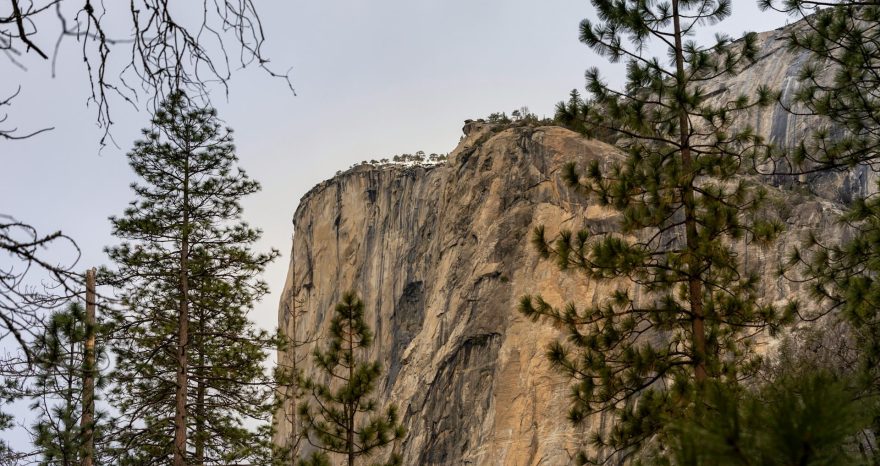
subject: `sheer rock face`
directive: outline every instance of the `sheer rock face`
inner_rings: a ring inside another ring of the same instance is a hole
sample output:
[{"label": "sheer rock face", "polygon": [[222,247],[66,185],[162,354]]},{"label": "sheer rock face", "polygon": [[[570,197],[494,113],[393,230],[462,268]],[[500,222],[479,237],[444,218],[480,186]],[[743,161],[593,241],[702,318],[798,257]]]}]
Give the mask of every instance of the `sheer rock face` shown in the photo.
[{"label": "sheer rock face", "polygon": [[[791,25],[771,31],[758,34],[758,50],[756,62],[737,74],[723,77],[718,86],[707,90],[717,104],[735,99],[738,94],[753,98],[761,85],[780,93],[781,105],[755,109],[736,121],[741,125],[748,125],[770,142],[782,147],[794,147],[800,144],[814,131],[823,126],[829,126],[823,120],[805,115],[808,110],[794,103],[794,95],[803,85],[798,76],[810,60],[810,53],[788,50],[786,39],[792,32],[806,31],[809,26],[802,20]],[[866,166],[830,173],[818,173],[796,177],[786,176],[772,176],[773,184],[795,187],[829,200],[846,204],[856,197],[862,197],[877,191],[877,174]],[[774,166],[768,165],[760,169],[765,173],[790,171],[785,165]],[[829,80],[834,72],[830,69],[824,74]]]},{"label": "sheer rock face", "polygon": [[[526,320],[515,311],[519,296],[540,289],[549,297],[596,295],[596,290],[559,272],[553,264],[538,260],[529,244],[530,231],[539,223],[556,224],[556,219],[585,216],[601,224],[611,213],[576,203],[558,178],[558,170],[567,160],[610,160],[620,156],[612,146],[588,141],[562,128],[506,130],[497,135],[477,122],[469,124],[469,133],[445,166],[358,168],[322,184],[304,197],[296,214],[291,265],[279,316],[281,325],[297,341],[306,341],[326,330],[327,317],[343,291],[354,288],[362,297],[376,336],[372,356],[382,361],[387,380],[378,390],[380,400],[396,402],[409,433],[398,447],[406,464],[564,464],[573,452],[577,433],[566,424],[566,381],[551,370],[543,355],[546,344],[558,336],[558,330]],[[308,344],[295,352],[302,368],[310,365]],[[281,421],[279,440],[290,436],[290,422]],[[294,358],[287,352],[280,357],[289,364]],[[295,334],[292,321],[294,305],[297,318]]]},{"label": "sheer rock face", "polygon": [[[537,291],[557,306],[574,297],[594,304],[609,294],[613,285],[589,283],[577,276],[559,271],[552,262],[541,260],[529,243],[533,227],[544,223],[550,236],[561,228],[606,231],[615,227],[615,214],[571,194],[558,175],[565,162],[614,161],[622,156],[615,148],[558,127],[508,129],[497,133],[480,123],[470,123],[467,136],[445,165],[430,167],[360,167],[321,184],[304,197],[296,213],[292,259],[279,314],[280,325],[294,342],[309,342],[326,332],[328,317],[344,290],[354,289],[362,296],[376,337],[371,356],[382,361],[386,377],[377,391],[380,402],[396,402],[408,432],[398,449],[407,465],[568,465],[589,423],[576,430],[567,423],[568,381],[551,369],[544,355],[547,344],[562,335],[562,331],[547,324],[530,322],[516,311],[518,298]],[[788,239],[803,233],[804,228],[830,226],[837,207],[833,202],[774,189],[775,194],[790,196],[781,215],[789,222]],[[771,250],[744,251],[743,257],[772,277],[788,241],[782,240]],[[311,342],[279,356],[282,363],[310,371]],[[767,292],[767,300],[782,301],[800,290],[773,277],[776,288]],[[292,402],[279,417],[278,443],[292,437]]]},{"label": "sheer rock face", "polygon": [[[293,219],[295,227],[290,266],[279,310],[279,325],[292,342],[307,342],[279,355],[280,364],[310,371],[313,342],[326,332],[330,314],[344,291],[354,289],[363,298],[376,337],[371,356],[382,362],[385,377],[376,392],[379,403],[396,402],[407,430],[406,439],[394,447],[409,465],[568,465],[587,431],[602,424],[600,416],[575,429],[567,422],[568,382],[551,368],[544,355],[547,344],[563,335],[562,329],[529,321],[516,311],[519,297],[537,292],[555,306],[577,298],[582,304],[596,303],[608,296],[614,285],[590,283],[578,276],[560,271],[552,262],[540,260],[529,240],[535,225],[546,225],[548,237],[563,229],[614,230],[615,214],[572,194],[559,177],[564,163],[612,162],[623,157],[616,148],[558,127],[516,128],[499,131],[479,121],[467,121],[464,138],[445,164],[431,167],[360,166],[314,187],[301,201]],[[844,202],[873,186],[867,171],[808,178],[768,177],[780,216],[789,226],[785,234],[771,249],[742,249],[741,258],[766,276],[765,299],[780,302],[793,297],[807,301],[805,290],[776,276],[776,268],[793,241],[809,229],[821,230],[827,238],[844,236],[834,220]],[[791,90],[798,84],[792,80],[806,58],[786,51],[779,30],[761,34],[762,59],[747,71],[730,78],[719,98],[753,92],[758,82]],[[770,139],[792,143],[803,137],[810,122],[785,114],[781,108],[768,108],[751,114],[749,123]],[[294,399],[288,399],[277,419],[277,443],[284,445],[295,436]]]}]

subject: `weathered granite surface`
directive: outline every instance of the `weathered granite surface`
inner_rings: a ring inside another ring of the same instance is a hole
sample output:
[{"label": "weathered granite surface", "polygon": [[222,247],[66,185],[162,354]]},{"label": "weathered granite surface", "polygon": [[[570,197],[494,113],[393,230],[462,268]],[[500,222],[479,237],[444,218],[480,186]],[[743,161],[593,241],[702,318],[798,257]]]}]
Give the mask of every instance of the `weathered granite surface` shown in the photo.
[{"label": "weathered granite surface", "polygon": [[[565,162],[613,161],[622,156],[615,148],[558,127],[514,128],[498,131],[478,122],[467,123],[464,138],[445,164],[431,167],[357,167],[317,186],[302,198],[294,217],[295,229],[289,270],[279,311],[279,326],[295,341],[310,341],[325,332],[329,314],[345,290],[355,289],[363,298],[376,338],[371,357],[381,360],[386,373],[379,391],[381,401],[397,403],[409,434],[396,447],[407,465],[568,465],[584,434],[566,422],[568,382],[552,370],[544,355],[546,344],[560,335],[560,329],[528,321],[516,311],[518,297],[539,291],[549,302],[560,304],[567,299],[600,300],[612,289],[610,284],[597,284],[560,272],[553,263],[540,260],[528,241],[533,227],[544,223],[550,236],[562,228],[614,229],[614,213],[574,197],[558,177]],[[769,250],[742,250],[740,257],[762,268],[769,285],[764,294],[772,302],[805,295],[799,286],[778,278],[774,270],[792,241],[809,229],[821,229],[828,235],[843,235],[833,220],[845,201],[869,191],[875,178],[865,169],[849,173],[796,178],[779,176],[767,179],[788,229],[781,241]],[[729,78],[718,98],[755,89],[760,82],[790,91],[798,85],[795,78],[806,57],[786,51],[779,30],[761,34],[762,58],[750,69]],[[811,122],[786,114],[781,108],[768,108],[750,115],[750,123],[774,142],[794,143],[803,137]],[[279,355],[280,363],[309,370],[310,344]],[[285,444],[292,435],[292,401],[278,417],[277,443]]]},{"label": "weathered granite surface", "polygon": [[[775,91],[781,92],[781,105],[755,109],[736,121],[740,124],[748,124],[768,141],[783,147],[795,147],[821,126],[828,126],[827,122],[814,117],[804,115],[805,109],[793,103],[793,96],[803,85],[799,79],[799,74],[811,57],[807,52],[789,50],[785,38],[793,31],[806,30],[806,23],[802,20],[786,27],[759,34],[757,44],[759,49],[757,62],[738,74],[723,77],[718,88],[707,89],[719,103],[730,100],[738,95],[755,96],[760,86],[766,86]],[[877,174],[864,165],[854,169],[837,172],[806,175],[797,177],[785,176],[774,176],[772,182],[778,185],[795,186],[829,200],[846,203],[853,199],[877,191]],[[789,170],[784,166],[771,166],[760,167],[765,172]],[[831,69],[824,75],[831,77]]]}]

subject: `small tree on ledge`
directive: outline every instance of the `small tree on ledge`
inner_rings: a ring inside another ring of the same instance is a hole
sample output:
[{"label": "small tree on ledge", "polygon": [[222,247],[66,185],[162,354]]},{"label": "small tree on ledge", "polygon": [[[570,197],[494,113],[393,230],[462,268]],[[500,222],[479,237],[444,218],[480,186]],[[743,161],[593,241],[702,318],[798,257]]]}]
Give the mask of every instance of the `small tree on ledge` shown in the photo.
[{"label": "small tree on ledge", "polygon": [[[316,349],[313,356],[316,365],[325,378],[300,377],[300,387],[312,398],[312,402],[304,401],[299,408],[303,431],[310,444],[320,450],[299,461],[298,466],[330,465],[327,453],[346,455],[348,466],[354,466],[357,458],[370,455],[402,437],[405,431],[398,421],[396,405],[389,405],[384,412],[377,413],[377,403],[370,397],[382,372],[379,362],[366,361],[359,357],[372,345],[373,333],[364,320],[364,304],[353,292],[347,292],[335,309],[335,315],[331,321],[329,340],[325,349]],[[395,453],[385,465],[398,465],[402,459]],[[325,385],[320,380],[328,380]]]}]

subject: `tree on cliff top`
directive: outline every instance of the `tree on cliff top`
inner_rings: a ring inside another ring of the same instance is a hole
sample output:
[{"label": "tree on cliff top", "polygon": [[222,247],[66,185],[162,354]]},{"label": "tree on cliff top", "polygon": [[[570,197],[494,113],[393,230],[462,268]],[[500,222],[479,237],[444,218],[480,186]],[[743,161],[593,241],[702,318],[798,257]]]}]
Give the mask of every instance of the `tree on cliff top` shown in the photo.
[{"label": "tree on cliff top", "polygon": [[[519,310],[534,319],[543,318],[565,327],[570,336],[548,348],[548,358],[572,380],[570,420],[578,424],[599,411],[611,414],[614,419],[609,428],[594,431],[590,440],[597,455],[580,454],[581,463],[625,460],[659,442],[649,442],[664,431],[664,416],[693,409],[702,398],[702,388],[707,382],[735,384],[752,374],[759,361],[753,350],[753,336],[768,328],[774,330],[791,318],[791,307],[783,311],[761,299],[759,274],[748,266],[734,246],[770,243],[783,227],[766,208],[766,191],[738,175],[767,147],[749,127],[731,128],[735,114],[772,103],[772,92],[762,87],[756,96],[732,95],[716,88],[717,79],[738,72],[755,61],[756,35],[751,33],[736,41],[722,36],[709,48],[685,39],[702,26],[717,23],[730,15],[731,1],[683,0],[659,1],[592,0],[601,22],[582,21],[579,39],[614,62],[626,60],[627,82],[621,91],[602,82],[597,69],[587,70],[587,86],[591,96],[582,116],[587,124],[616,135],[617,143],[627,154],[625,161],[604,168],[596,161],[584,169],[571,164],[563,175],[572,188],[619,212],[619,230],[603,231],[591,224],[576,232],[562,231],[558,238],[547,240],[543,226],[537,229],[533,241],[543,258],[554,258],[561,268],[575,271],[592,281],[612,283],[618,290],[599,303],[572,302],[559,309],[538,296],[523,296]],[[664,46],[667,60],[646,55],[651,45]]]},{"label": "tree on cliff top", "polygon": [[[299,406],[304,436],[320,451],[299,461],[300,466],[330,465],[326,452],[345,456],[347,466],[354,466],[356,459],[376,453],[380,449],[403,437],[404,429],[399,423],[395,405],[388,406],[382,413],[374,414],[378,409],[377,403],[368,397],[375,389],[382,371],[379,362],[365,361],[362,357],[372,344],[373,337],[372,332],[364,319],[364,303],[352,292],[347,292],[337,306],[329,327],[330,334],[325,349],[315,349],[313,361],[324,377],[301,377],[300,385],[305,394],[311,397],[312,401],[303,401]],[[400,464],[400,457],[393,453],[387,465]]]},{"label": "tree on cliff top", "polygon": [[[276,338],[255,328],[247,315],[256,300],[268,292],[267,285],[257,277],[278,252],[256,253],[251,249],[261,232],[241,221],[241,198],[259,190],[259,184],[234,165],[237,161],[230,130],[221,127],[213,109],[198,107],[182,93],[174,93],[164,102],[135,148],[128,154],[132,168],[144,183],[131,185],[138,198],[125,211],[124,216],[111,218],[114,235],[127,241],[107,251],[119,269],[106,279],[120,289],[124,309],[113,316],[115,367],[111,397],[121,415],[117,435],[120,457],[117,464],[172,464],[176,466],[244,463],[266,464],[271,447],[267,430],[274,407],[270,380],[262,365],[269,351],[277,348]],[[244,424],[250,420],[261,423],[258,431]]]}]

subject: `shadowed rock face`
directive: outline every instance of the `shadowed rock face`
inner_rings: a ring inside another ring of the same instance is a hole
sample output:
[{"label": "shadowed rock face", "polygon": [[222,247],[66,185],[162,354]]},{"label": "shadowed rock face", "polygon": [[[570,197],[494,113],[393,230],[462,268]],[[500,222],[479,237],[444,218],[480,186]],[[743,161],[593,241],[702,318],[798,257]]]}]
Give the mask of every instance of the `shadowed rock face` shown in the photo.
[{"label": "shadowed rock face", "polygon": [[[360,293],[376,336],[370,357],[381,360],[386,373],[376,392],[380,403],[396,402],[408,432],[404,441],[395,446],[407,465],[568,465],[590,425],[574,428],[567,423],[568,381],[552,370],[544,355],[546,345],[562,333],[548,324],[529,322],[516,311],[519,296],[537,292],[555,306],[574,298],[585,304],[600,302],[616,287],[592,282],[560,272],[553,263],[540,260],[528,241],[535,226],[545,224],[549,236],[563,228],[608,231],[616,226],[615,214],[571,194],[558,175],[564,163],[612,162],[623,157],[615,148],[558,127],[516,128],[498,131],[476,120],[465,125],[465,137],[444,165],[429,167],[357,167],[317,186],[302,198],[294,217],[295,230],[289,271],[279,312],[279,325],[294,342],[312,341],[326,332],[330,314],[344,291],[352,289]],[[865,192],[872,184],[866,171],[797,180],[790,177],[768,178],[779,212],[789,229],[771,249],[741,249],[740,258],[766,276],[765,300],[781,302],[789,297],[806,297],[798,285],[778,279],[774,269],[792,241],[809,229],[821,229],[830,238],[844,235],[834,221],[843,201]],[[718,98],[752,92],[760,81],[790,89],[804,58],[786,52],[779,30],[760,35],[765,56],[748,71],[730,78]],[[769,138],[791,142],[803,137],[806,123],[771,107],[751,115],[749,122]],[[280,363],[310,371],[312,343],[279,354]],[[277,418],[277,442],[284,445],[292,435],[294,400],[289,400]]]}]

